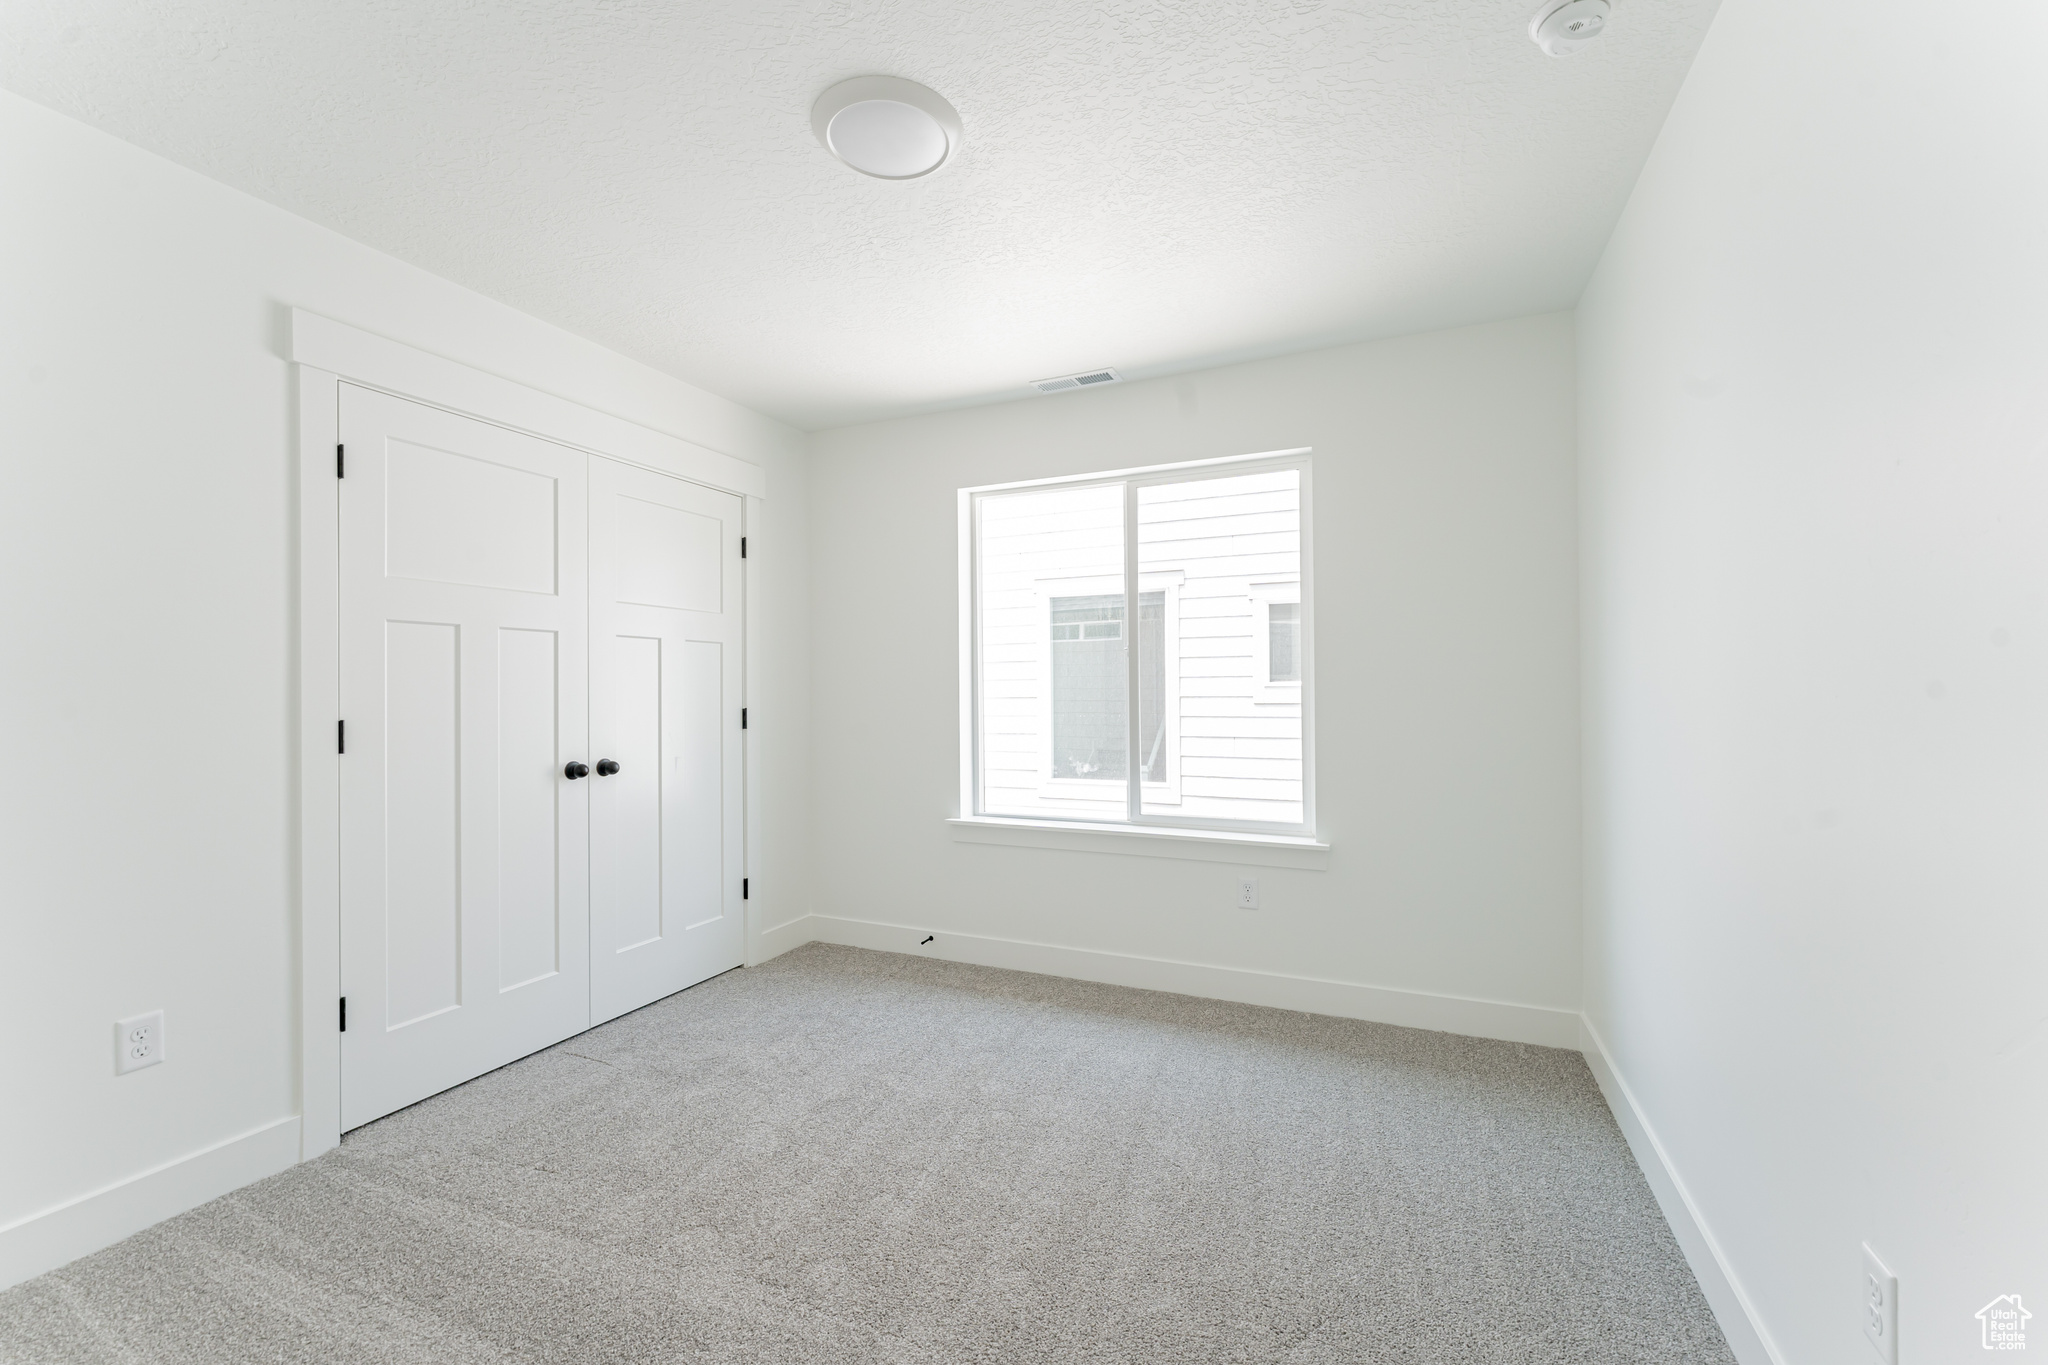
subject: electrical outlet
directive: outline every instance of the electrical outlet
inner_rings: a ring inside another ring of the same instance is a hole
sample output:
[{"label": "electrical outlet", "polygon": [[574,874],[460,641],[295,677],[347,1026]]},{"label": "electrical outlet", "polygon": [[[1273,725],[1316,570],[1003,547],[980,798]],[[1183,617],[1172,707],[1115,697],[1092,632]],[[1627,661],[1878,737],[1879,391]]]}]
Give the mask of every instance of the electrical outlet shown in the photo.
[{"label": "electrical outlet", "polygon": [[1897,1280],[1866,1242],[1862,1246],[1863,1267],[1861,1317],[1864,1334],[1888,1365],[1897,1365]]},{"label": "electrical outlet", "polygon": [[164,1014],[160,1010],[118,1021],[116,1025],[116,1074],[124,1074],[158,1064],[164,1060]]},{"label": "electrical outlet", "polygon": [[1240,877],[1236,905],[1240,910],[1257,910],[1260,904],[1259,895],[1259,879],[1255,877]]}]

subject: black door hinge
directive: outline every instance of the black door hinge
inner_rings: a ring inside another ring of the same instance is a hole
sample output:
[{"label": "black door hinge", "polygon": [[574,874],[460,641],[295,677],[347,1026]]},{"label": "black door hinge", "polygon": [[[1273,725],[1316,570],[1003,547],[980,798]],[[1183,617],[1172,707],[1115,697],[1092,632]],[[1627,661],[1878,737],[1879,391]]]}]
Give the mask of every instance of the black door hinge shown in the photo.
[{"label": "black door hinge", "polygon": [[346,996],[342,996],[339,1000],[339,1032],[347,1032]]},{"label": "black door hinge", "polygon": [[747,558],[747,538],[743,536],[740,539],[740,557],[743,559]]},{"label": "black door hinge", "polygon": [[748,728],[748,717],[747,708],[743,707],[741,713],[741,728],[744,730]]},{"label": "black door hinge", "polygon": [[745,900],[749,898],[749,879],[743,877],[742,886],[742,899]]},{"label": "black door hinge", "polygon": [[345,446],[337,443],[336,452],[336,473],[337,479],[345,477],[345,469],[344,456]]}]

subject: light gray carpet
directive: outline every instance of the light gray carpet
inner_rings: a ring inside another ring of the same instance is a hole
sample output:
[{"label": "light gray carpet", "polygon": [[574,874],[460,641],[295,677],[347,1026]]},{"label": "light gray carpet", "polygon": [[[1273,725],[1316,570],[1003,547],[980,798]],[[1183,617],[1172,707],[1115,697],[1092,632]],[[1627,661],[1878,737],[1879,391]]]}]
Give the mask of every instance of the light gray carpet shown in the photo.
[{"label": "light gray carpet", "polygon": [[813,944],[765,966],[730,973],[351,1134],[341,1148],[0,1296],[0,1359],[9,1362],[1144,1362],[1498,1362],[1515,1365],[1733,1361],[1581,1058],[1570,1053]]}]

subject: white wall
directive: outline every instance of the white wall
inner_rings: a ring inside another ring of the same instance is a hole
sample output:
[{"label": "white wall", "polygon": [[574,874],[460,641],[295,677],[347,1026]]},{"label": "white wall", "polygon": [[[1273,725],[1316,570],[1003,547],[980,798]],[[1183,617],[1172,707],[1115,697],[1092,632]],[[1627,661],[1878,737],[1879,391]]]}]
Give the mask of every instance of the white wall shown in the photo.
[{"label": "white wall", "polygon": [[[44,1212],[297,1113],[294,822],[294,434],[289,367],[281,358],[287,306],[302,306],[765,465],[770,494],[750,535],[753,875],[756,922],[776,923],[806,908],[807,540],[801,438],[791,430],[17,98],[0,94],[0,440],[7,480],[0,515],[0,697],[12,774],[0,793],[0,1226],[0,1285],[123,1224],[118,1216],[59,1236]],[[123,1078],[112,1075],[112,1021],[154,1007],[167,1011],[168,1062]]]},{"label": "white wall", "polygon": [[[1573,346],[1570,318],[1552,315],[1223,368],[1200,374],[831,431],[812,437],[816,920],[800,932],[906,950],[936,931],[934,951],[1088,974],[1108,959],[1005,949],[1000,941],[1321,979],[1564,1010],[1576,1031],[1579,919]],[[1314,446],[1319,802],[1328,870],[1263,867],[1261,913],[1233,910],[1236,868],[1212,862],[956,843],[944,822],[958,807],[956,489],[966,486],[1302,446]],[[1125,980],[1192,982],[1194,977],[1135,973]]]},{"label": "white wall", "polygon": [[1875,1361],[1859,1334],[1859,1243],[1867,1237],[1900,1276],[1902,1362],[1978,1359],[1976,1311],[1997,1294],[2023,1292],[2048,1346],[2048,836],[2048,84],[2039,75],[2048,11],[2029,0],[1992,0],[1950,25],[1901,0],[1726,1],[1581,308],[1589,841],[1587,1009],[1784,1362]]}]

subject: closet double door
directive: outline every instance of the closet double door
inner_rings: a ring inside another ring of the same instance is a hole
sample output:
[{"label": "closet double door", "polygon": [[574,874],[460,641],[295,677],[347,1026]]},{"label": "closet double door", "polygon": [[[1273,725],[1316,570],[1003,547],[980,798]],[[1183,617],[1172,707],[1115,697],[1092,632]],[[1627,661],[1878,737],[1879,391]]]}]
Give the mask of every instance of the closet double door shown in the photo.
[{"label": "closet double door", "polygon": [[340,392],[340,501],[342,1128],[355,1127],[732,967],[743,960],[740,498],[455,414],[345,384]]}]

